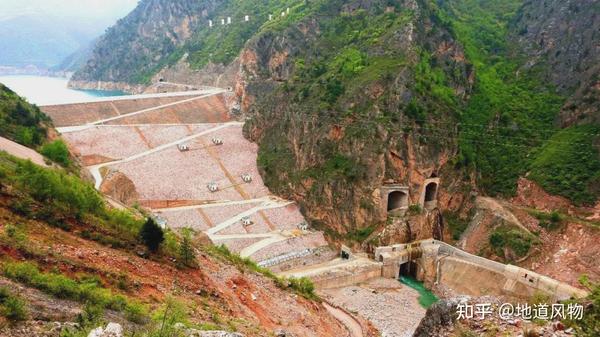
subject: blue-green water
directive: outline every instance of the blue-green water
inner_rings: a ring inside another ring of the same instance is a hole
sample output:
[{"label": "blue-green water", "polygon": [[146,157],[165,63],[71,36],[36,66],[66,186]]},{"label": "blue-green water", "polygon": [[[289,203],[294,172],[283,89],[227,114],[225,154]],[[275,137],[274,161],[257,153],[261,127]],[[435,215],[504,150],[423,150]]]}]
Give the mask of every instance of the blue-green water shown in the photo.
[{"label": "blue-green water", "polygon": [[14,76],[0,76],[0,82],[21,96],[25,97],[30,102],[39,105],[43,105],[67,103],[78,102],[89,100],[100,97],[115,96],[123,96],[125,93],[118,91],[80,90],[71,89],[67,87],[68,79],[64,78],[39,76],[19,75]]},{"label": "blue-green water", "polygon": [[426,309],[439,300],[431,291],[424,287],[423,283],[411,277],[401,276],[400,278],[400,282],[406,285],[411,288],[415,289],[420,295],[418,299],[420,305]]}]

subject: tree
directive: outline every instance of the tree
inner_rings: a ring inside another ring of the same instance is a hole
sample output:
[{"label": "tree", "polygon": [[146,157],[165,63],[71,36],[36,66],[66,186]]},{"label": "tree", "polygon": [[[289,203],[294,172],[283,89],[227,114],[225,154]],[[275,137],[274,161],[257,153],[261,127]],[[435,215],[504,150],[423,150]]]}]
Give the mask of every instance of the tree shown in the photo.
[{"label": "tree", "polygon": [[179,253],[182,264],[186,266],[191,267],[195,266],[196,258],[195,252],[191,242],[192,238],[192,230],[188,228],[184,228],[182,232],[182,237],[183,235],[182,241],[179,248]]},{"label": "tree", "polygon": [[161,244],[164,240],[164,232],[152,218],[148,218],[142,227],[140,231],[140,237],[143,242],[151,252],[156,252]]},{"label": "tree", "polygon": [[70,156],[68,148],[65,143],[61,140],[56,140],[56,141],[46,144],[41,148],[41,152],[44,156],[53,161],[65,167],[70,166]]}]

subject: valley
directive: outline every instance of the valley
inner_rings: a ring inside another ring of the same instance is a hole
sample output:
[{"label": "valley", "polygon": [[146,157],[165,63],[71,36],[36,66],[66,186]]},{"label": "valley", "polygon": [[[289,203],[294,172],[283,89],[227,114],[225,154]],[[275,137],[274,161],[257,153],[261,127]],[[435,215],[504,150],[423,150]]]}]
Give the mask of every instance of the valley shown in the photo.
[{"label": "valley", "polygon": [[[37,81],[35,105],[18,96],[26,90],[0,85],[0,335],[10,337],[248,337],[252,336],[447,337],[591,337],[600,334],[600,122],[599,7],[594,0],[263,0],[143,0],[126,16],[114,23],[90,48],[65,60],[74,72],[68,83],[69,93],[93,90],[69,100]],[[501,315],[508,305],[516,309],[508,318]]]}]

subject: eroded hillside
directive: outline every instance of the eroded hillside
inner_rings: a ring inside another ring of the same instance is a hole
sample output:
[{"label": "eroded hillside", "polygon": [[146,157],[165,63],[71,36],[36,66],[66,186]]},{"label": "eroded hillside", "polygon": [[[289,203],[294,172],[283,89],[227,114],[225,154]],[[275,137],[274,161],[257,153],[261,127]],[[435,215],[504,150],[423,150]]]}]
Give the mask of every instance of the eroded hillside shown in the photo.
[{"label": "eroded hillside", "polygon": [[[249,336],[269,336],[276,330],[305,336],[343,336],[347,332],[314,298],[309,288],[288,284],[250,262],[229,253],[226,249],[212,246],[196,246],[198,242],[184,244],[170,231],[165,232],[165,240],[158,252],[149,251],[138,237],[143,221],[139,214],[108,208],[92,186],[61,170],[42,168],[2,153],[0,157],[0,260],[3,316],[2,331],[10,336],[35,336],[50,328],[50,336],[63,336],[71,331],[69,336],[87,335],[88,331],[105,321],[121,322],[126,330],[152,333],[158,323],[168,317],[168,329],[174,329],[175,322],[200,330],[238,331]],[[284,290],[290,286],[299,289],[298,293]],[[188,259],[181,255],[186,250]]]}]

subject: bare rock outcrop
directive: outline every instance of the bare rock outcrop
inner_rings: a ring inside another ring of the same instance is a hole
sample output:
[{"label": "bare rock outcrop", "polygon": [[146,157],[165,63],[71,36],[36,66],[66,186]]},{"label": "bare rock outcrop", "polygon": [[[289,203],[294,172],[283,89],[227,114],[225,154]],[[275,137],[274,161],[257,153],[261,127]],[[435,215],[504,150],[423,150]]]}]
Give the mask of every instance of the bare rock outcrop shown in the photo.
[{"label": "bare rock outcrop", "polygon": [[126,205],[132,206],[139,199],[139,195],[136,190],[135,185],[126,175],[118,171],[114,171],[109,173],[103,181],[99,191],[117,200]]}]

